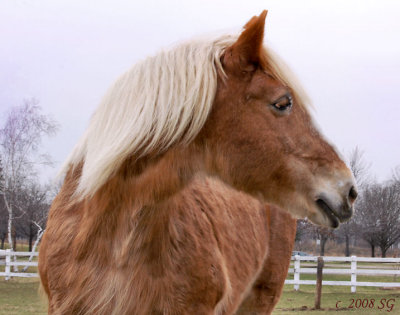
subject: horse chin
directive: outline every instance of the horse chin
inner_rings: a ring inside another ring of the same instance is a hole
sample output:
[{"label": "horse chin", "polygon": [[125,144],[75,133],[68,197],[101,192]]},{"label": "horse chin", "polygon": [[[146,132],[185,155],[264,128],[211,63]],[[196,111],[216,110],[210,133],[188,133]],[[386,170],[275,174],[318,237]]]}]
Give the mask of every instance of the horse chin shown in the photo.
[{"label": "horse chin", "polygon": [[347,215],[341,215],[341,212],[337,209],[341,208],[326,197],[317,199],[313,197],[316,194],[307,195],[309,196],[296,193],[289,198],[286,198],[285,201],[291,200],[279,206],[283,209],[286,209],[291,215],[297,219],[301,219],[306,218],[314,224],[321,226],[335,229],[339,227],[340,223],[344,222],[351,218],[352,211],[346,210],[349,214]]},{"label": "horse chin", "polygon": [[327,209],[323,210],[318,206],[313,213],[308,215],[307,218],[313,223],[320,226],[325,227],[331,228],[335,229],[339,227],[340,223],[340,221],[338,217],[327,211]]}]

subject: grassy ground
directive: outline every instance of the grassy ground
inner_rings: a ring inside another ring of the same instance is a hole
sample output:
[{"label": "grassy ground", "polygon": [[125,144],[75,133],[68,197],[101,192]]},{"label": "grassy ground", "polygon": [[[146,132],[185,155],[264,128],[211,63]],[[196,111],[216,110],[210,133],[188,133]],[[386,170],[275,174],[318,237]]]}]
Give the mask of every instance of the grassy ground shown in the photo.
[{"label": "grassy ground", "polygon": [[39,287],[39,282],[37,278],[32,279],[16,278],[6,281],[2,277],[0,280],[0,315],[18,315],[47,314],[46,302],[39,297],[38,289]]},{"label": "grassy ground", "polygon": [[[17,242],[16,249],[16,251],[28,251],[29,247],[27,243],[25,242]],[[5,242],[4,246],[4,250],[5,249],[11,248],[8,246],[8,242]]]},{"label": "grassy ground", "polygon": [[299,291],[294,291],[292,285],[285,285],[284,292],[273,314],[326,314],[338,311],[342,314],[362,314],[366,315],[375,314],[400,314],[400,290],[385,290],[377,288],[367,287],[357,287],[357,293],[350,293],[350,287],[334,286],[323,286],[322,291],[321,306],[322,310],[313,310],[315,295],[315,286],[309,285],[305,285],[301,286]]},{"label": "grassy ground", "polygon": [[[315,293],[315,286],[311,285],[302,285],[299,291],[294,291],[292,285],[286,285],[282,297],[273,314],[328,314],[338,311],[342,314],[362,314],[366,315],[375,314],[400,314],[400,289],[394,290],[384,290],[379,288],[357,287],[357,293],[350,293],[350,287],[332,286],[324,286],[322,289],[321,310],[313,310]],[[33,279],[15,278],[9,281],[5,281],[3,277],[0,281],[0,315],[39,314],[46,314],[46,301],[40,298],[40,294],[38,293],[39,283],[38,279]],[[349,308],[352,302],[354,298],[353,308]],[[365,308],[360,304],[364,301]]]},{"label": "grassy ground", "polygon": [[[322,291],[321,306],[322,310],[314,310],[315,292],[315,285],[300,285],[300,291],[293,291],[293,285],[285,285],[284,292],[273,314],[306,314],[310,313],[321,314],[326,314],[338,311],[342,314],[363,314],[367,315],[374,314],[400,314],[400,288],[392,289],[387,289],[375,287],[356,287],[357,293],[350,293],[350,286],[323,286]],[[400,278],[392,276],[372,276],[359,275],[356,280],[362,282],[398,282]],[[342,281],[350,281],[350,275],[333,275],[329,274],[323,276],[323,280]],[[317,275],[304,274],[300,275],[302,280],[315,280]],[[287,279],[293,279],[293,274],[289,274]]]}]

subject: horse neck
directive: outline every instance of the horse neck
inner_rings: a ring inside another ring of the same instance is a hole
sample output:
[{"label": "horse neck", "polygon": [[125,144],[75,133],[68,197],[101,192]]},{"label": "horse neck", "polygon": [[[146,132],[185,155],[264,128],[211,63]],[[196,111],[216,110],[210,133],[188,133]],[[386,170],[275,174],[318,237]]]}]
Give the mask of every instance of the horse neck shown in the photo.
[{"label": "horse neck", "polygon": [[[135,176],[131,176],[124,171],[123,177],[125,178],[122,189],[133,198],[132,202],[140,207],[144,206],[155,205],[162,203],[183,189],[192,179],[194,175],[204,169],[202,156],[196,147],[192,147],[171,149],[161,156],[155,159],[152,159],[144,163],[143,171],[139,174]],[[126,169],[130,167],[128,162]]]},{"label": "horse neck", "polygon": [[[76,256],[83,259],[93,245],[92,241],[96,240],[101,245],[101,239],[113,239],[116,233],[129,233],[129,223],[133,217],[150,209],[153,217],[148,219],[157,221],[160,214],[165,215],[166,211],[153,211],[159,209],[165,208],[171,198],[187,186],[195,174],[203,169],[202,154],[193,146],[172,149],[156,158],[148,159],[143,159],[139,161],[126,161],[119,171],[91,198],[87,198],[82,204],[83,221],[75,240]],[[126,227],[126,232],[121,231],[121,221]],[[104,253],[107,249],[100,249],[98,253]]]}]

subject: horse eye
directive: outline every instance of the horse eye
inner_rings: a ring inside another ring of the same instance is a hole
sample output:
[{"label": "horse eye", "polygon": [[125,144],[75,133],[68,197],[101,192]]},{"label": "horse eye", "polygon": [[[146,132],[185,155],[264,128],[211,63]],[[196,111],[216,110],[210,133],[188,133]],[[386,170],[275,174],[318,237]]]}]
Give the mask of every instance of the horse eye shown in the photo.
[{"label": "horse eye", "polygon": [[283,112],[288,110],[292,107],[292,103],[293,104],[291,95],[287,94],[280,98],[278,100],[271,104],[275,109],[281,112]]}]

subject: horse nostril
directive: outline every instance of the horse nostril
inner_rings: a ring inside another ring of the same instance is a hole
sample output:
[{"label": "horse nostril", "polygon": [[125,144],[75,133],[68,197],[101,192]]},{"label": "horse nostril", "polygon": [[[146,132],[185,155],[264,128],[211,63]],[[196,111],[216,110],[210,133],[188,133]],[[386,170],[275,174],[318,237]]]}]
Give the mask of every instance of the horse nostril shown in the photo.
[{"label": "horse nostril", "polygon": [[352,186],[349,192],[349,200],[352,204],[355,201],[358,195],[356,188],[353,186]]}]

